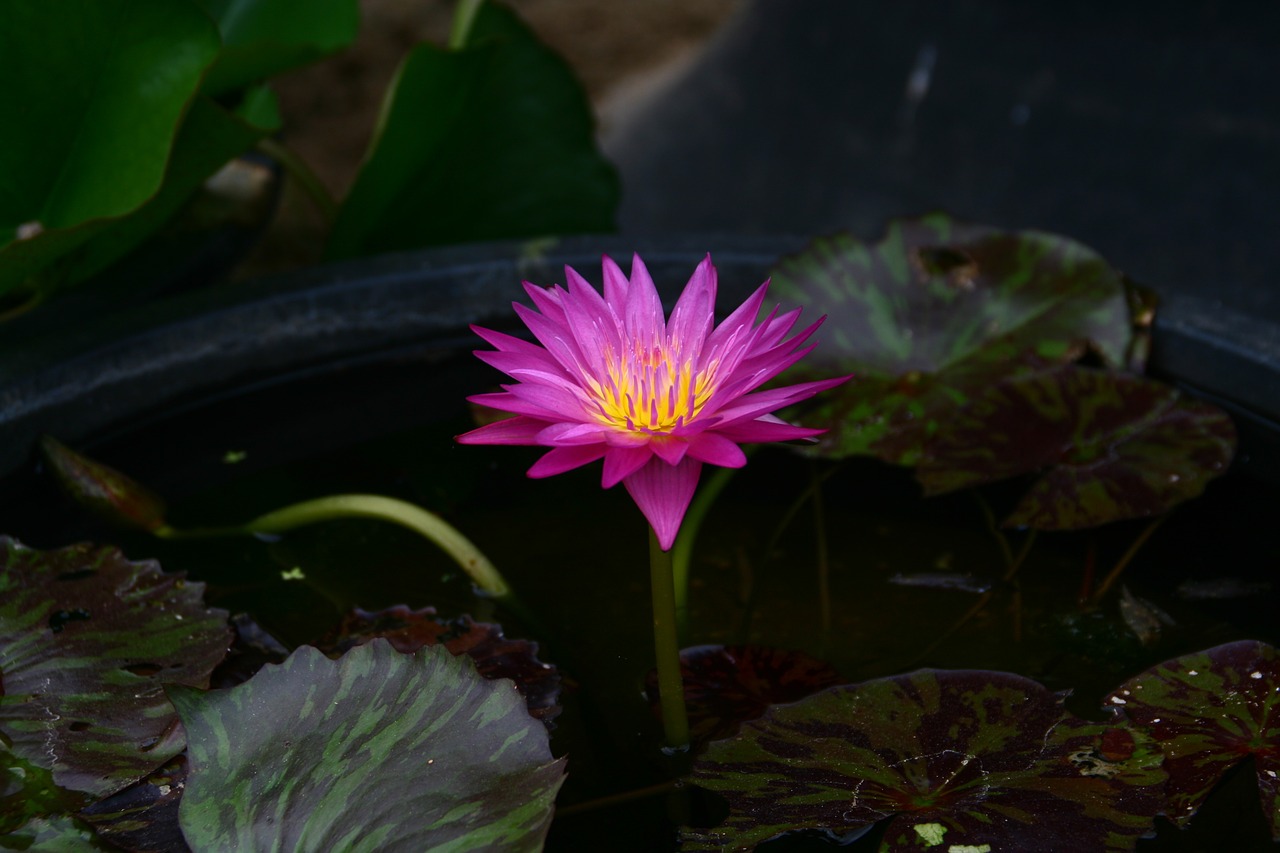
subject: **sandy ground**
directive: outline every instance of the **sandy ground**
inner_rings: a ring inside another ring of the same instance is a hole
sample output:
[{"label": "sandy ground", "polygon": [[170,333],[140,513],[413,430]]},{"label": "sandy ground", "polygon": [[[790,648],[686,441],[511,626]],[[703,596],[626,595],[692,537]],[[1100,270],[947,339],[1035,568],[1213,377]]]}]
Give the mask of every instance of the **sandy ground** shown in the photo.
[{"label": "sandy ground", "polygon": [[[338,198],[350,187],[368,143],[382,96],[401,58],[417,41],[445,42],[454,4],[445,0],[362,0],[363,21],[359,38],[348,50],[307,68],[280,77],[275,82],[285,123],[282,140],[299,154]],[[634,93],[643,91],[648,80],[659,79],[689,59],[739,5],[739,0],[516,0],[510,4],[547,44],[567,59],[583,83],[598,115],[607,117],[625,107]],[[260,274],[317,261],[323,230],[318,214],[295,188],[287,185],[280,209],[265,241],[242,271],[243,275]]]}]

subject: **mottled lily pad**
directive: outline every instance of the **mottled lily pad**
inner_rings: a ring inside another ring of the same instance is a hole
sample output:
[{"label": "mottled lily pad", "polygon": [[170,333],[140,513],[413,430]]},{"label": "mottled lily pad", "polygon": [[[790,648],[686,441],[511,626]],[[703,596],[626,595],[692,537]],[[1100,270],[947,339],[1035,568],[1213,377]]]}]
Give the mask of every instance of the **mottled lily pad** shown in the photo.
[{"label": "mottled lily pad", "polygon": [[164,692],[164,684],[206,686],[211,671],[225,653],[230,638],[225,612],[203,606],[204,585],[163,573],[154,561],[130,562],[117,549],[83,544],[52,551],[37,551],[0,536],[0,663],[4,695],[0,699],[0,731],[19,757],[50,770],[58,786],[99,796],[110,795],[162,765],[182,749],[183,739],[177,717]]},{"label": "mottled lily pad", "polygon": [[1165,752],[1170,819],[1181,826],[1191,819],[1226,771],[1252,755],[1264,812],[1276,840],[1280,841],[1280,657],[1274,647],[1257,641],[1239,641],[1181,657],[1157,665],[1126,682],[1106,699],[1109,706],[1120,710],[1133,726],[1148,732]]},{"label": "mottled lily pad", "polygon": [[727,798],[730,814],[718,828],[682,830],[686,850],[744,850],[790,831],[815,830],[841,835],[888,818],[881,851],[960,850],[1127,850],[1152,829],[1164,778],[1159,748],[1121,728],[1086,722],[1063,711],[1060,697],[1033,681],[1007,673],[923,670],[907,675],[830,689],[793,704],[772,707],[761,719],[745,723],[736,737],[712,743],[694,765],[694,782]]},{"label": "mottled lily pad", "polygon": [[783,260],[774,272],[774,295],[829,316],[818,347],[804,362],[803,372],[825,375],[853,373],[856,379],[827,394],[804,418],[807,424],[828,427],[815,452],[834,458],[867,453],[897,464],[914,464],[926,440],[940,424],[993,380],[1025,365],[1038,366],[1072,361],[1090,349],[1108,365],[1124,364],[1132,333],[1123,278],[1091,249],[1063,237],[1037,232],[1012,232],[956,222],[941,214],[918,219],[894,221],[882,241],[869,246],[844,233],[819,240],[800,253]]},{"label": "mottled lily pad", "polygon": [[1210,404],[1188,400],[1171,386],[1128,374],[1066,365],[1051,370],[1008,378],[989,387],[940,427],[915,472],[929,495],[1035,472],[1042,472],[1004,524],[1048,530],[1079,529],[1123,519],[1155,515],[1200,494],[1209,480],[1225,472],[1235,449],[1235,429],[1228,415]]},{"label": "mottled lily pad", "polygon": [[482,679],[470,661],[436,645],[407,656],[379,638],[332,661],[315,648],[303,646],[280,665],[268,665],[245,684],[226,690],[204,692],[174,687],[170,693],[188,733],[189,775],[179,814],[184,835],[195,850],[304,849],[358,851],[413,850],[540,851],[563,774],[563,759],[552,760],[546,728],[527,713],[521,697],[508,681]]},{"label": "mottled lily pad", "polygon": [[475,622],[467,615],[446,621],[437,620],[434,608],[412,610],[403,605],[375,612],[356,608],[345,616],[339,626],[315,645],[330,655],[340,654],[378,637],[387,639],[399,652],[412,653],[425,646],[441,644],[453,654],[470,656],[481,676],[488,678],[510,678],[525,697],[530,714],[547,722],[559,714],[560,677],[555,667],[537,660],[537,644],[531,641],[507,639],[498,625]]},{"label": "mottled lily pad", "polygon": [[0,849],[64,851],[94,850],[103,849],[93,843],[93,832],[73,817],[72,813],[86,802],[88,796],[59,789],[54,783],[50,771],[27,761],[0,744]]},{"label": "mottled lily pad", "polygon": [[189,850],[180,828],[178,814],[187,773],[186,756],[179,756],[143,780],[81,811],[79,816],[90,824],[100,837],[109,841],[117,847],[136,853],[182,853]]},{"label": "mottled lily pad", "polygon": [[[770,705],[793,702],[832,686],[848,682],[832,666],[802,652],[751,645],[706,645],[681,650],[680,657],[686,704],[693,742],[701,743],[733,735],[744,721],[758,718]],[[656,718],[661,719],[656,671],[650,671],[646,680],[646,691]]]}]

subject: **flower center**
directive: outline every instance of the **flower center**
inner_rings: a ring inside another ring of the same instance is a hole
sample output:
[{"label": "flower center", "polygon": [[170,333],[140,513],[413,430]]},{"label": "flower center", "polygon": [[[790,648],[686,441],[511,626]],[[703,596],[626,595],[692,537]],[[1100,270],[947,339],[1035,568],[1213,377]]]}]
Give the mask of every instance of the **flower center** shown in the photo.
[{"label": "flower center", "polygon": [[635,432],[668,433],[695,418],[715,388],[714,367],[697,373],[692,359],[683,357],[678,347],[660,343],[645,346],[637,341],[633,348],[620,354],[607,347],[604,353],[605,376],[588,378],[588,387],[595,397],[596,416],[602,423]]}]

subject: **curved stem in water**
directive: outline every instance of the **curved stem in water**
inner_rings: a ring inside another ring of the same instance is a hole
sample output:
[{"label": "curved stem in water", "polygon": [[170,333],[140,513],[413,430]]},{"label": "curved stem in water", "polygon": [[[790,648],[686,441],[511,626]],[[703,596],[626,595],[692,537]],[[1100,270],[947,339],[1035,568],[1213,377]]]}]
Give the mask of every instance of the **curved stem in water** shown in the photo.
[{"label": "curved stem in water", "polygon": [[1157,517],[1150,522],[1135,539],[1099,585],[1089,600],[1090,605],[1096,607],[1119,578],[1121,574],[1146,542],[1167,517],[1167,514]]},{"label": "curved stem in water", "polygon": [[688,595],[691,555],[698,532],[707,512],[739,469],[727,468],[717,468],[698,490],[685,515],[671,553],[675,600],[676,625],[679,636],[684,639],[688,633]]}]

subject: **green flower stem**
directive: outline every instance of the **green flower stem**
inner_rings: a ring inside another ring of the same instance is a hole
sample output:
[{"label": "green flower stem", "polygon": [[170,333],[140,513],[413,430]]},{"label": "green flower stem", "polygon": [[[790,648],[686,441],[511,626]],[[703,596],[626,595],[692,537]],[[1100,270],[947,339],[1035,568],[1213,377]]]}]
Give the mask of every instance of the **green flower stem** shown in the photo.
[{"label": "green flower stem", "polygon": [[688,591],[692,550],[700,527],[709,509],[739,469],[727,468],[717,468],[699,489],[687,510],[671,552],[674,586],[676,622],[679,637],[683,640],[688,634]]},{"label": "green flower stem", "polygon": [[681,750],[687,748],[690,740],[676,628],[676,607],[672,558],[671,552],[662,550],[655,532],[650,529],[650,558],[655,650],[661,710],[665,735],[668,747]]},{"label": "green flower stem", "polygon": [[166,525],[152,531],[161,538],[184,538],[244,534],[275,534],[323,521],[351,518],[368,518],[396,523],[424,536],[445,551],[472,579],[485,594],[509,604],[514,600],[512,589],[487,557],[469,540],[440,517],[408,502],[383,496],[364,494],[342,494],[305,501],[263,515],[241,526],[179,530]]},{"label": "green flower stem", "polygon": [[453,50],[459,50],[467,46],[469,40],[470,32],[476,16],[484,0],[459,0],[455,10],[447,43],[449,48]]}]

